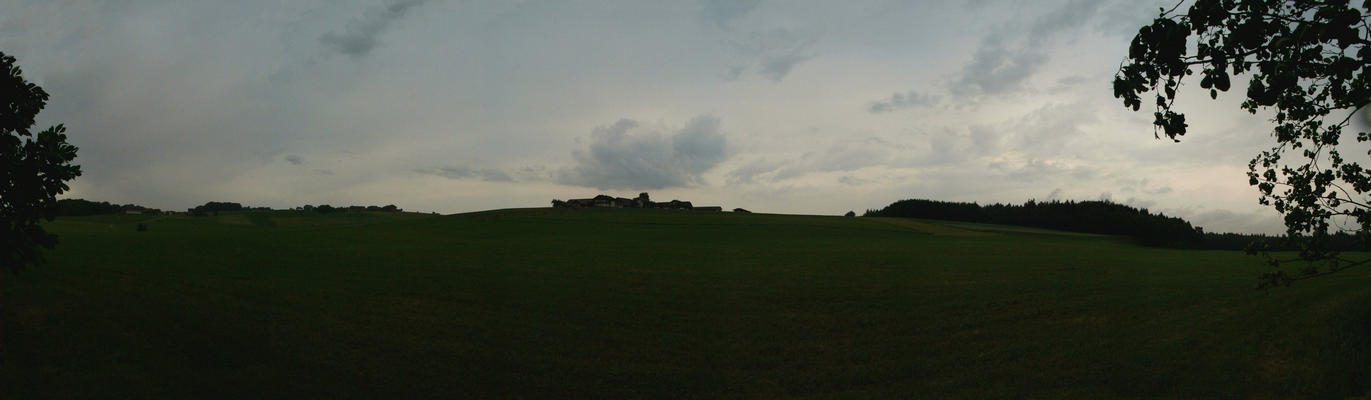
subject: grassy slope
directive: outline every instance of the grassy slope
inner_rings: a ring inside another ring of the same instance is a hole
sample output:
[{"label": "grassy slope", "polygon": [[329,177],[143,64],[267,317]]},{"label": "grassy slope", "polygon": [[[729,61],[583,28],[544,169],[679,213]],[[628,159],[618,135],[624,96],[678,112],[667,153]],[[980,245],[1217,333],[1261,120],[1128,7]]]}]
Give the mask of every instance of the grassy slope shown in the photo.
[{"label": "grassy slope", "polygon": [[501,397],[771,397],[776,396],[853,397],[1323,397],[1365,392],[1371,337],[1371,272],[1353,271],[1266,293],[1252,289],[1261,262],[1242,254],[1140,248],[1110,237],[1058,234],[908,220],[632,210],[533,210],[497,211],[438,217],[410,214],[353,214],[298,217],[289,212],[239,214],[208,218],[164,217],[149,221],[150,232],[134,233],[140,216],[75,217],[49,224],[63,238],[49,265],[0,279],[0,392],[6,397],[257,397],[262,393],[300,397],[371,397],[418,395]]}]

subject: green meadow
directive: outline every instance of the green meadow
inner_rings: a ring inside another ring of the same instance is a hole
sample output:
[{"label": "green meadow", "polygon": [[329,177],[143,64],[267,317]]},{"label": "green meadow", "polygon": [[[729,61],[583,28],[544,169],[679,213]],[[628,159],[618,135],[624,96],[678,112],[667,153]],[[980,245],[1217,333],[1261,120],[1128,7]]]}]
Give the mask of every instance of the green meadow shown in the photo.
[{"label": "green meadow", "polygon": [[632,210],[516,209],[443,216],[403,213],[298,214],[293,211],[251,212],[206,217],[121,215],[61,218],[45,226],[62,241],[43,266],[0,276],[0,397],[11,398],[1133,398],[1342,398],[1371,392],[1371,271],[1356,269],[1270,291],[1254,290],[1262,260],[1241,253],[1140,247],[1120,238],[1011,227],[900,219]]}]

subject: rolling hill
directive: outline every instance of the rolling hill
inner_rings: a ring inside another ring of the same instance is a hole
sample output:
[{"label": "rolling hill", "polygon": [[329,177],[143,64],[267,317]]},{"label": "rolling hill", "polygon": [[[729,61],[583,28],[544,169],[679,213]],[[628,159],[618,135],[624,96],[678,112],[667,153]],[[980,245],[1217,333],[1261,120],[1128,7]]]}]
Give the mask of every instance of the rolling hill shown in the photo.
[{"label": "rolling hill", "polygon": [[1261,260],[1237,252],[1146,248],[1118,237],[990,225],[922,220],[640,210],[514,209],[444,216],[404,213],[301,214],[293,211],[227,213],[212,217],[117,215],[62,218],[46,226],[62,238],[46,266],[0,276],[0,391],[7,398],[181,398],[332,397],[564,398],[795,397],[823,398],[1186,397],[1342,397],[1371,391],[1371,273],[1358,269],[1272,291],[1253,290]]}]

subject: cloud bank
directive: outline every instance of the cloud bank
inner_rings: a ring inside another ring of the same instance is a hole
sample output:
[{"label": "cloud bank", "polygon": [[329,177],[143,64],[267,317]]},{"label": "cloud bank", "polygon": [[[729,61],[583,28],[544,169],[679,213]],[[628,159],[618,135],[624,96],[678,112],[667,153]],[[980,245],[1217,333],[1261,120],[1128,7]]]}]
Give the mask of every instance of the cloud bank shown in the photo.
[{"label": "cloud bank", "polygon": [[707,115],[693,118],[683,127],[668,134],[658,129],[646,128],[639,122],[628,119],[621,119],[613,124],[594,129],[587,147],[573,151],[574,166],[562,171],[558,177],[559,183],[603,189],[656,189],[676,187],[686,187],[703,183],[701,175],[726,159],[726,137],[720,130],[720,119]]}]

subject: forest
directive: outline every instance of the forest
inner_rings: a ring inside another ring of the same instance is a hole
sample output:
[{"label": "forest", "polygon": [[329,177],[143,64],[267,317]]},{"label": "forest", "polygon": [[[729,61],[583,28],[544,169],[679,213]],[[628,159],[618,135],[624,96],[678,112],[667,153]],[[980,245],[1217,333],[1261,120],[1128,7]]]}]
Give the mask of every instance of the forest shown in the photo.
[{"label": "forest", "polygon": [[[1040,201],[1030,200],[1022,204],[1002,204],[980,205],[976,203],[954,202],[920,199],[909,199],[895,202],[883,208],[865,211],[864,217],[894,217],[957,221],[1031,227],[1083,233],[1128,236],[1143,245],[1160,247],[1225,250],[1295,250],[1282,236],[1233,233],[1209,233],[1181,218],[1107,201]],[[1330,246],[1339,250],[1367,250],[1366,241],[1349,234],[1334,234],[1329,241]]]}]

